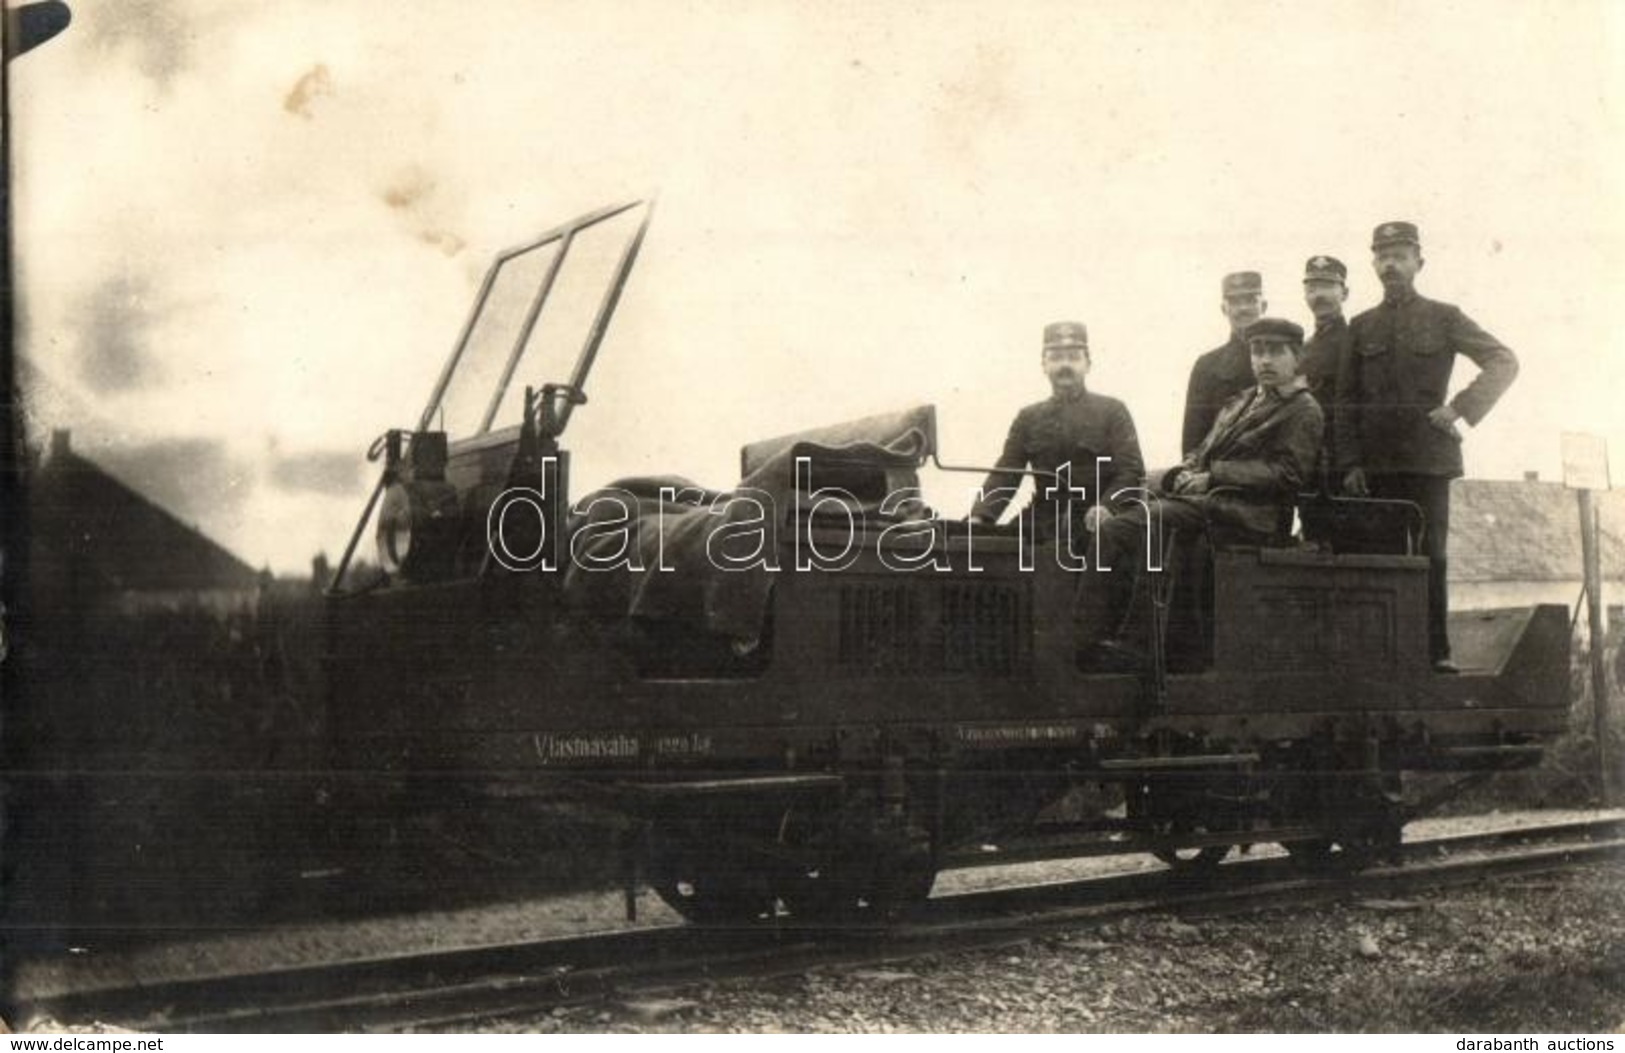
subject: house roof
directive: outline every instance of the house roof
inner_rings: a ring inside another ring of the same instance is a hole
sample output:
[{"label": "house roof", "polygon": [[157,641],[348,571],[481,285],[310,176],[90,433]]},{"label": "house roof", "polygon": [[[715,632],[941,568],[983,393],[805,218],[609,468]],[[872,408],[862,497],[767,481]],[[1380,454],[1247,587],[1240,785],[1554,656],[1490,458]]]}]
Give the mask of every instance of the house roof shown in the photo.
[{"label": "house roof", "polygon": [[[1577,492],[1555,482],[1462,479],[1452,484],[1450,548],[1450,575],[1452,580],[1482,582],[1579,580],[1582,575],[1582,553]],[[1604,577],[1625,576],[1625,492],[1613,491],[1595,494],[1600,523],[1600,558]]]},{"label": "house roof", "polygon": [[80,579],[97,591],[131,590],[147,591],[243,589],[255,587],[259,578],[254,569],[220,545],[69,448],[64,433],[54,438],[50,456],[31,474],[28,527],[35,561],[67,561]]}]

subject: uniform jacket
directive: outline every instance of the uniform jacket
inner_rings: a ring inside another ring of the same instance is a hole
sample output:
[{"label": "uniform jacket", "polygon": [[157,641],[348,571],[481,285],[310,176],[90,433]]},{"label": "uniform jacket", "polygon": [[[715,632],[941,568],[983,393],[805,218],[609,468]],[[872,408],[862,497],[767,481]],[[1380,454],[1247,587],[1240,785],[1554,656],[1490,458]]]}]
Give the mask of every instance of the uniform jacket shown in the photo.
[{"label": "uniform jacket", "polygon": [[1234,334],[1226,344],[1198,357],[1191,370],[1186,399],[1180,452],[1184,454],[1194,451],[1208,433],[1221,408],[1233,397],[1255,385],[1249,350],[1244,340]]},{"label": "uniform jacket", "polygon": [[1456,355],[1466,355],[1481,369],[1478,376],[1449,402],[1466,422],[1477,425],[1518,374],[1515,354],[1468,318],[1459,308],[1410,293],[1395,303],[1385,302],[1356,316],[1350,324],[1350,345],[1338,378],[1338,409],[1335,421],[1335,453],[1340,471],[1359,466],[1369,472],[1399,472],[1453,478],[1464,474],[1459,440],[1429,425],[1428,412],[1444,404]]},{"label": "uniform jacket", "polygon": [[1212,523],[1238,527],[1259,536],[1272,536],[1290,529],[1291,512],[1301,489],[1312,479],[1324,432],[1324,416],[1320,406],[1304,385],[1284,394],[1257,386],[1226,403],[1205,439],[1163,481],[1163,489],[1170,492],[1180,473],[1203,471],[1212,473],[1207,495],[1178,495],[1204,506]]},{"label": "uniform jacket", "polygon": [[1309,390],[1321,407],[1326,419],[1326,431],[1321,460],[1323,466],[1336,464],[1334,433],[1338,401],[1337,388],[1338,375],[1351,343],[1351,331],[1347,320],[1340,314],[1327,321],[1317,323],[1313,336],[1306,342],[1301,362],[1301,370],[1308,383]]},{"label": "uniform jacket", "polygon": [[[1014,419],[995,469],[984,482],[984,497],[977,502],[974,513],[996,518],[1002,514],[1023,477],[1018,470],[1028,467],[1042,471],[1054,471],[1065,462],[1072,465],[1072,485],[1087,488],[1087,498],[1074,510],[1080,512],[1105,497],[1108,508],[1123,503],[1109,500],[1112,494],[1126,487],[1138,487],[1143,483],[1144,467],[1136,430],[1129,411],[1121,401],[1085,390],[1075,395],[1052,395],[1049,399],[1023,408]],[[1048,531],[1054,524],[1054,503],[1043,496],[1051,482],[1038,478],[1034,506],[1039,531]],[[1096,457],[1111,457],[1110,463],[1101,466],[1101,493],[1095,493]]]},{"label": "uniform jacket", "polygon": [[1330,411],[1334,404],[1338,371],[1351,340],[1350,325],[1339,315],[1325,322],[1317,321],[1314,333],[1305,344],[1301,364],[1301,371],[1308,383],[1310,392],[1322,406],[1323,411]]}]

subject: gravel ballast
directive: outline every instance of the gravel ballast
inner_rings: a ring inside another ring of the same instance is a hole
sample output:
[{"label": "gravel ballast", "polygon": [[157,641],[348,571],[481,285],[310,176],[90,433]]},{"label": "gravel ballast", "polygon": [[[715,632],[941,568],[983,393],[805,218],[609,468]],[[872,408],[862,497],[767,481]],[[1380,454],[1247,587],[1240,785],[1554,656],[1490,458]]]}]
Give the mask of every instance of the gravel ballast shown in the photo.
[{"label": "gravel ballast", "polygon": [[1570,872],[1445,889],[1403,900],[1360,899],[1209,920],[1146,916],[986,950],[747,982],[702,984],[603,1006],[572,1007],[537,1018],[504,1022],[490,1030],[662,1032],[1066,1032],[1256,1031],[1279,1032],[1605,1032],[1625,1027],[1625,869],[1597,864]]},{"label": "gravel ballast", "polygon": [[[1152,1030],[1377,1031],[1530,1029],[1551,1031],[1613,1029],[1625,1023],[1625,868],[1596,866],[1571,873],[1496,880],[1395,901],[1347,896],[1335,903],[1222,918],[1143,917],[1017,941],[995,951],[957,953],[749,982],[703,984],[501,1023],[497,1030],[592,1031],[1141,1031]],[[89,933],[84,945],[13,964],[12,980],[23,997],[472,946],[626,927],[620,894],[603,891],[332,920],[283,923],[255,929],[203,925],[126,944],[101,944]],[[1160,866],[1139,855],[948,872],[938,878],[937,893]],[[1620,813],[1531,812],[1422,821],[1407,829],[1410,838],[1603,817]],[[673,916],[645,889],[640,896],[640,924],[672,922]]]}]

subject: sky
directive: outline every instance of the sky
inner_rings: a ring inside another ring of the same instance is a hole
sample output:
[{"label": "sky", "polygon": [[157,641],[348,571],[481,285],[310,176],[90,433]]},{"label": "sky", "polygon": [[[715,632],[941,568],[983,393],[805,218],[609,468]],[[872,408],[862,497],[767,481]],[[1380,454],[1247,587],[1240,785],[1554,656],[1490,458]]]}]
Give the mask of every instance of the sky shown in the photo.
[{"label": "sky", "polygon": [[[648,238],[569,434],[578,491],[631,473],[680,473],[717,488],[736,481],[739,446],[752,440],[918,403],[935,403],[944,462],[991,463],[1017,408],[1047,395],[1038,355],[1044,323],[1074,318],[1090,327],[1094,388],[1129,404],[1150,464],[1175,463],[1184,388],[1193,357],[1225,341],[1218,282],[1230,270],[1262,271],[1272,312],[1310,325],[1299,282],[1307,256],[1330,253],[1351,265],[1350,314],[1380,298],[1367,250],[1373,225],[1402,218],[1420,225],[1427,264],[1417,288],[1460,307],[1520,355],[1521,377],[1465,444],[1469,476],[1559,478],[1559,433],[1593,431],[1625,458],[1625,362],[1612,299],[1625,285],[1625,5],[1599,0],[1113,2],[686,0],[285,1],[77,0],[70,29],[12,65],[20,373],[31,440],[68,426],[75,446],[256,566],[299,573],[318,551],[340,552],[374,478],[363,452],[383,429],[414,425],[493,254],[593,207],[657,192]],[[950,516],[968,510],[967,477],[928,477],[927,496]]]}]

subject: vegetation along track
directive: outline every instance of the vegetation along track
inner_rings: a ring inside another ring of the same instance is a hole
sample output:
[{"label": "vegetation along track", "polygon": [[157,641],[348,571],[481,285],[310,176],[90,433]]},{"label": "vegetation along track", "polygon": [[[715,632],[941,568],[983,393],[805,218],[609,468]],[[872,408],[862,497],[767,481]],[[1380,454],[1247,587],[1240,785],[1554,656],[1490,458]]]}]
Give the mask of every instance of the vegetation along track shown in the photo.
[{"label": "vegetation along track", "polygon": [[277,971],[78,992],[11,1007],[18,1022],[45,1015],[65,1023],[94,1020],[140,1030],[173,1032],[379,1030],[458,1025],[713,980],[797,973],[818,966],[851,966],[1011,942],[1040,932],[1137,913],[1164,911],[1211,917],[1375,891],[1390,894],[1499,874],[1557,869],[1625,852],[1625,820],[1609,819],[1418,840],[1401,845],[1399,863],[1341,877],[1306,876],[1286,858],[1240,858],[1200,882],[1166,869],[1060,883],[1011,887],[933,898],[904,921],[884,926],[809,928],[785,918],[755,926],[708,928],[680,925],[299,967]]}]

